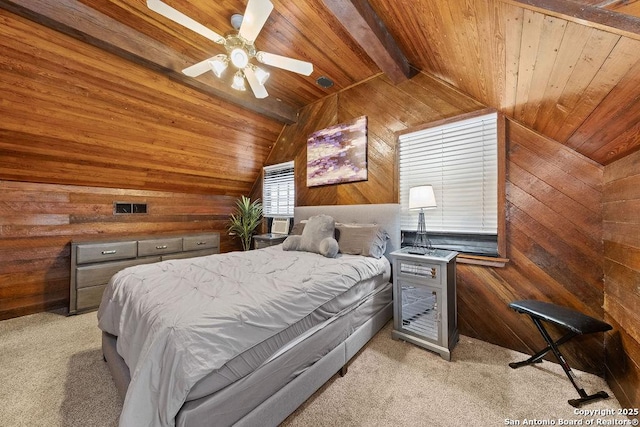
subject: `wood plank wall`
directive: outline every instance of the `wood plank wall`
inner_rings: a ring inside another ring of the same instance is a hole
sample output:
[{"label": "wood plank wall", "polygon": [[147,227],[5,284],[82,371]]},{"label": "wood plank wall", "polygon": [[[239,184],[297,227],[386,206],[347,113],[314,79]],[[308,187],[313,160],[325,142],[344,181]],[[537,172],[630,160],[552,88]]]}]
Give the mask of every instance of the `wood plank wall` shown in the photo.
[{"label": "wood plank wall", "polygon": [[[234,207],[236,197],[249,192],[282,128],[280,123],[187,88],[159,74],[0,9],[0,195],[0,319],[65,307],[68,303],[69,258],[70,240],[85,236],[105,238],[128,235],[213,231],[221,232],[223,251],[240,248],[226,237],[224,222]],[[149,201],[149,214],[143,217],[112,216],[113,201]]]},{"label": "wood plank wall", "polygon": [[282,128],[282,124],[180,85],[163,75],[0,9],[0,117],[0,152],[2,163],[0,179],[19,181],[164,191],[238,196],[249,192]]},{"label": "wood plank wall", "polygon": [[[542,344],[539,334],[529,319],[508,309],[506,304],[517,299],[536,298],[567,305],[599,318],[603,317],[601,189],[603,167],[557,142],[541,136],[510,119],[507,128],[507,255],[511,260],[504,269],[460,264],[457,275],[460,331],[466,335],[528,353]],[[310,106],[301,113],[306,118],[296,125],[287,126],[268,160],[268,164],[295,159],[297,198],[296,205],[379,203],[397,203],[396,132],[413,126],[483,108],[481,104],[427,74],[422,73],[395,87],[382,75]],[[368,167],[369,179],[365,182],[306,188],[306,138],[310,132],[366,114],[369,125]],[[568,358],[573,367],[603,374],[604,340],[601,335],[567,344]]]},{"label": "wood plank wall", "polygon": [[614,326],[614,332],[607,337],[606,354],[607,379],[623,407],[636,408],[640,406],[640,215],[640,152],[636,152],[605,167],[604,176],[603,216],[604,224],[605,319]]},{"label": "wood plank wall", "polygon": [[[0,320],[47,310],[67,308],[69,300],[70,261],[70,242],[75,239],[105,239],[122,236],[135,236],[206,232],[216,231],[220,232],[222,252],[241,249],[237,240],[231,240],[225,230],[229,215],[235,206],[235,196],[211,196],[168,192],[112,189],[107,188],[0,181]],[[148,204],[148,215],[113,215],[113,201],[122,201]]]}]

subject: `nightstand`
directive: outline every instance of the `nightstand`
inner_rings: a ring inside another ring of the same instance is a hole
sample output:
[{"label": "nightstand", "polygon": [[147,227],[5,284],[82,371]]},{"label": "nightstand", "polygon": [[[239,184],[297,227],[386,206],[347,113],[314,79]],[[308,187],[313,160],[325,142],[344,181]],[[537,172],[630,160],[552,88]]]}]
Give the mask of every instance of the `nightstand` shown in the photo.
[{"label": "nightstand", "polygon": [[253,236],[254,242],[254,248],[259,249],[267,247],[276,245],[282,243],[289,236],[285,234],[280,234],[269,233],[265,234],[257,235]]},{"label": "nightstand", "polygon": [[391,253],[393,261],[393,287],[394,327],[391,338],[404,340],[440,354],[446,360],[450,360],[452,350],[458,340],[456,293],[456,262],[457,252],[434,249],[423,255],[408,254],[409,247]]}]

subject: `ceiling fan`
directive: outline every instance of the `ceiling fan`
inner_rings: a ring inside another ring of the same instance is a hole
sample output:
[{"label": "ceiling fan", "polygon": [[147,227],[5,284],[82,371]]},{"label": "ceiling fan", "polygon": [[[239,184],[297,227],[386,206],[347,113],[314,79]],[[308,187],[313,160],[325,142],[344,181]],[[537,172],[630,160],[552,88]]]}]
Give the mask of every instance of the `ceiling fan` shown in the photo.
[{"label": "ceiling fan", "polygon": [[239,90],[245,90],[245,77],[256,98],[267,98],[268,93],[264,85],[269,76],[268,72],[249,61],[254,58],[260,63],[298,73],[308,77],[313,71],[313,65],[307,62],[258,50],[254,47],[254,42],[273,9],[273,4],[268,0],[249,0],[244,15],[233,15],[231,21],[236,31],[232,31],[228,35],[223,36],[213,31],[160,0],[147,0],[147,6],[155,12],[225,47],[227,53],[217,55],[195,64],[182,70],[186,76],[196,77],[210,70],[219,78],[230,63],[237,69],[233,78],[232,88]]}]

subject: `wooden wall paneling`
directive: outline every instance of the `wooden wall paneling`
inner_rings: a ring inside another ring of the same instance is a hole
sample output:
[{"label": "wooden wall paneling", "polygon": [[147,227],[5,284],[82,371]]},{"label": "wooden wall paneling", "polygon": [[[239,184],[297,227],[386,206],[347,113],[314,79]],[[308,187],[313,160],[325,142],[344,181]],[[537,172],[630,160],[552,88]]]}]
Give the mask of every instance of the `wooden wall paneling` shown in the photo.
[{"label": "wooden wall paneling", "polygon": [[[460,314],[473,329],[460,331],[503,346],[530,353],[538,349],[542,342],[535,327],[526,316],[517,316],[506,304],[515,299],[536,299],[555,302],[601,318],[603,314],[602,266],[600,199],[602,167],[568,149],[559,143],[545,138],[510,120],[508,124],[507,183],[507,250],[510,261],[504,268],[493,269],[494,279],[488,274],[482,282],[473,277],[478,273],[461,263],[458,272]],[[589,372],[602,373],[604,354],[602,336],[592,336],[567,345],[567,356],[571,364]],[[582,169],[579,179],[569,174],[572,169]],[[488,307],[484,310],[472,307]]]},{"label": "wooden wall paneling", "polygon": [[[545,98],[545,91],[535,90],[531,90],[531,88],[544,88],[548,87],[553,68],[559,55],[560,47],[567,24],[566,21],[549,16],[542,15],[542,20],[538,19],[539,25],[535,27],[536,34],[531,35],[524,31],[522,41],[527,47],[529,44],[527,37],[534,37],[539,42],[527,52],[531,57],[527,63],[529,70],[520,69],[523,72],[530,71],[530,77],[529,88],[524,88],[528,94],[526,103],[519,102],[523,109],[521,117],[516,117],[520,122],[529,124],[535,123],[541,103]],[[520,52],[527,48],[521,47]],[[541,14],[535,14],[536,18]],[[524,13],[526,18],[527,12]]]},{"label": "wooden wall paneling", "polygon": [[516,102],[517,96],[517,84],[519,76],[520,51],[522,47],[521,43],[523,27],[522,23],[524,19],[524,9],[508,5],[502,4],[502,11],[505,21],[505,89],[503,98],[501,103],[496,105],[507,117],[515,117]]},{"label": "wooden wall paneling", "polygon": [[[181,86],[166,77],[54,31],[1,10],[4,24],[1,29],[0,84],[4,101],[0,108],[4,117],[0,132],[0,147],[4,166],[0,178],[22,181],[175,191],[237,195],[248,192],[281,129],[281,124]],[[236,171],[231,175],[226,173],[231,165]]]},{"label": "wooden wall paneling", "polygon": [[[555,302],[601,318],[603,297],[602,278],[601,216],[600,211],[602,168],[589,160],[574,153],[558,143],[536,134],[516,123],[509,121],[508,180],[507,184],[509,265],[499,271],[524,298],[534,298]],[[590,372],[602,373],[603,349],[603,338],[594,336],[568,345],[570,362]],[[514,323],[513,328],[524,344],[520,351],[532,351],[534,343],[538,342],[537,332],[530,322]],[[581,170],[577,177],[570,174],[574,170]],[[514,269],[522,272],[511,278]],[[523,282],[516,285],[515,280]]]},{"label": "wooden wall paneling", "polygon": [[548,119],[549,125],[541,130],[546,134],[559,141],[565,141],[579,126],[592,111],[600,99],[606,95],[612,86],[607,87],[608,79],[606,71],[607,67],[602,71],[602,65],[607,59],[619,40],[619,36],[591,28],[586,44],[573,68],[567,83],[556,102],[559,116],[555,116]]},{"label": "wooden wall paneling", "polygon": [[[481,64],[483,80],[487,86],[482,88],[483,97],[477,98],[487,105],[499,108],[504,104],[504,95],[506,90],[507,58],[506,48],[508,44],[506,38],[508,25],[506,16],[502,15],[504,11],[503,4],[494,2],[477,2],[478,11],[475,16],[478,38],[476,47],[476,52]],[[484,25],[477,21],[489,16],[503,16],[503,19],[488,19]],[[487,51],[486,46],[493,46]],[[503,66],[496,67],[495,63]]]},{"label": "wooden wall paneling", "polygon": [[623,0],[611,2],[603,7],[617,12],[639,17],[640,17],[640,3],[636,0]]},{"label": "wooden wall paneling", "polygon": [[[638,51],[640,47],[640,41],[620,40],[620,49],[628,49],[629,54],[625,58],[624,67],[618,67],[618,74],[628,70],[619,80],[617,85],[604,97],[597,111],[589,116],[578,130],[567,140],[567,144],[588,156],[603,164],[609,163],[634,150],[640,145],[637,141],[638,125],[640,118],[638,99],[633,90],[640,85],[640,55]],[[606,117],[614,117],[618,118],[609,126],[602,126],[602,120]],[[608,141],[605,145],[598,141]]]},{"label": "wooden wall paneling", "polygon": [[613,324],[615,329],[608,337],[606,358],[607,379],[621,402],[628,407],[638,407],[640,403],[640,242],[640,219],[637,214],[640,203],[640,151],[605,166],[604,181],[603,216],[605,279],[605,297],[604,306],[606,318]]},{"label": "wooden wall paneling", "polygon": [[[543,136],[512,120],[507,121],[507,213],[507,256],[511,259],[503,269],[459,263],[457,276],[460,331],[464,334],[523,352],[533,352],[542,343],[537,330],[527,317],[519,315],[508,308],[508,303],[517,299],[531,298],[554,302],[571,307],[599,318],[603,318],[602,210],[601,206],[603,167],[559,143]],[[344,91],[327,101],[337,113],[335,120],[341,121],[367,114],[371,139],[370,180],[366,182],[328,186],[318,189],[302,188],[297,195],[297,205],[375,203],[398,202],[397,192],[390,191],[391,181],[397,181],[396,162],[396,132],[405,128],[484,108],[482,104],[464,95],[457,89],[422,72],[408,81],[394,87],[383,75]],[[567,355],[571,365],[590,372],[603,373],[604,340],[601,334],[568,343]],[[291,133],[296,133],[300,125],[286,127],[273,152],[291,151]],[[297,157],[307,150],[300,134]],[[301,113],[313,113],[312,117],[319,113],[318,105]]]},{"label": "wooden wall paneling", "polygon": [[[312,61],[315,70],[311,77],[274,70],[268,83],[271,97],[257,102],[248,92],[236,98],[226,83],[207,73],[195,79],[185,78],[179,70],[220,48],[210,41],[153,12],[140,1],[93,2],[85,0],[64,0],[53,6],[42,0],[0,0],[3,20],[3,53],[7,52],[8,74],[1,77],[31,76],[16,84],[40,83],[33,93],[55,95],[75,119],[86,105],[85,121],[95,120],[95,133],[82,129],[103,146],[114,146],[113,126],[116,122],[122,130],[121,140],[138,143],[137,150],[152,147],[161,155],[174,155],[180,172],[159,171],[158,175],[145,175],[142,163],[135,182],[160,191],[167,182],[172,182],[174,192],[191,186],[206,194],[205,187],[214,186],[220,174],[198,156],[214,150],[221,163],[247,161],[251,165],[241,172],[244,188],[254,182],[261,166],[252,159],[264,159],[281,126],[271,127],[268,137],[254,125],[266,118],[202,93],[214,94],[289,123],[295,120],[295,108],[313,103],[375,76],[381,72],[366,52],[366,43],[359,45],[321,0],[295,4],[279,0],[259,37],[258,46],[270,46],[278,53]],[[590,0],[570,3],[544,0],[471,0],[464,2],[421,0],[393,3],[367,0],[415,69],[432,74],[486,105],[496,108],[539,132],[571,147],[604,165],[637,149],[638,107],[630,101],[638,97],[639,85],[630,83],[632,65],[640,59],[640,17],[610,11]],[[246,6],[239,0],[197,4],[183,0],[171,4],[221,32],[229,28],[228,17]],[[180,182],[191,164],[201,164],[203,184]],[[163,131],[141,133],[137,128],[153,121]],[[322,88],[314,82],[322,75],[336,82],[332,88]],[[21,91],[8,92],[12,103],[19,106]],[[243,156],[250,148],[258,157]],[[140,120],[130,120],[133,109]],[[29,17],[32,21],[21,18],[10,11]],[[217,144],[234,149],[219,150]]]},{"label": "wooden wall paneling", "polygon": [[615,318],[605,312],[605,321],[609,323],[613,326],[613,331],[607,334],[605,342],[606,354],[606,378],[608,383],[623,408],[636,408],[640,399],[640,365],[638,362],[640,359],[640,346],[637,341],[629,336],[623,327],[616,322]]},{"label": "wooden wall paneling", "polygon": [[[106,239],[124,236],[138,236],[198,232],[219,231],[221,239],[221,251],[240,250],[239,242],[230,238],[226,233],[227,221],[237,199],[233,196],[217,196],[164,192],[0,181],[0,320],[50,309],[62,309],[68,306],[70,271],[70,241],[80,239]],[[113,205],[115,201],[148,203],[148,214],[134,215],[113,215]]]},{"label": "wooden wall paneling", "polygon": [[[388,5],[378,0],[371,0],[372,4],[387,21],[390,30],[415,66],[442,79],[483,104],[497,108],[506,115],[555,140],[575,148],[582,146],[581,153],[600,163],[605,164],[635,150],[639,109],[628,100],[637,98],[639,87],[630,88],[626,82],[639,74],[632,69],[639,58],[638,36],[628,31],[619,31],[611,20],[612,27],[575,18],[572,14],[558,13],[551,2],[544,2],[544,7],[532,7],[522,2],[505,0],[473,1],[462,3],[420,0],[407,4]],[[637,19],[623,19],[626,24],[638,23]]]},{"label": "wooden wall paneling", "polygon": [[568,22],[563,35],[560,39],[555,62],[552,66],[548,79],[548,82],[543,92],[540,101],[540,105],[536,115],[534,125],[535,129],[544,130],[549,126],[549,122],[556,120],[561,120],[557,116],[564,118],[567,113],[566,107],[559,105],[558,101],[567,87],[571,87],[572,74],[588,42],[592,29],[583,25],[572,22]]},{"label": "wooden wall paneling", "polygon": [[[379,76],[301,110],[299,123],[285,126],[266,163],[274,164],[295,158],[296,176],[296,204],[300,206],[322,204],[388,203],[397,202],[396,153],[396,132],[415,125],[481,109],[481,104],[461,94],[451,87],[422,72],[411,79],[395,86],[384,76]],[[306,184],[306,140],[311,133],[329,126],[343,122],[363,115],[367,115],[369,136],[368,155],[368,181],[308,188]]]}]

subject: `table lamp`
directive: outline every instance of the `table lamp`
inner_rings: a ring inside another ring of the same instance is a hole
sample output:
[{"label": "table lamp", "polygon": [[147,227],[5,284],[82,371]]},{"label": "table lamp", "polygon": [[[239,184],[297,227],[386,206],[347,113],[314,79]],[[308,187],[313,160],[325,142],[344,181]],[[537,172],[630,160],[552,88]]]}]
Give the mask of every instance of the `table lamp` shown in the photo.
[{"label": "table lamp", "polygon": [[432,185],[422,185],[424,186],[411,187],[409,193],[409,209],[414,210],[418,209],[420,210],[417,230],[413,245],[409,252],[413,254],[425,254],[432,248],[431,243],[427,236],[424,213],[424,209],[433,209],[437,207],[434,191]]}]

